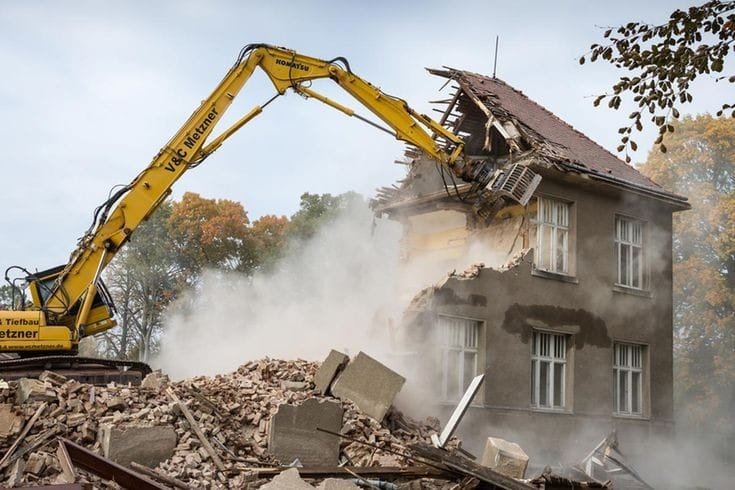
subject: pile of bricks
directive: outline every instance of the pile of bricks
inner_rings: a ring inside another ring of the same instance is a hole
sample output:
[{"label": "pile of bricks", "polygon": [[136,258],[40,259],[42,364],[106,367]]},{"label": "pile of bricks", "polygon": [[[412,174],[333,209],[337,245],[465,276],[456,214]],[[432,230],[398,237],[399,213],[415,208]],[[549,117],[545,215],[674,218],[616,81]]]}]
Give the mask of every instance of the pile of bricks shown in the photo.
[{"label": "pile of bricks", "polygon": [[[22,379],[0,385],[0,465],[1,483],[9,486],[72,483],[57,453],[57,438],[64,437],[124,466],[137,462],[195,488],[238,487],[254,484],[258,468],[293,462],[277,460],[268,449],[270,423],[281,405],[300,405],[311,399],[339,404],[344,413],[340,431],[346,438],[330,435],[339,441],[339,455],[356,466],[399,466],[406,463],[401,457],[376,448],[395,449],[418,441],[429,442],[429,436],[439,428],[436,420],[419,423],[407,419],[392,408],[381,422],[364,414],[350,401],[320,394],[312,383],[319,363],[265,359],[244,364],[233,373],[211,377],[198,377],[172,382],[159,373],[150,374],[139,387],[109,385],[104,387],[83,384],[46,371],[37,379]],[[89,482],[99,486],[106,483],[80,470],[74,477],[76,482]]]}]

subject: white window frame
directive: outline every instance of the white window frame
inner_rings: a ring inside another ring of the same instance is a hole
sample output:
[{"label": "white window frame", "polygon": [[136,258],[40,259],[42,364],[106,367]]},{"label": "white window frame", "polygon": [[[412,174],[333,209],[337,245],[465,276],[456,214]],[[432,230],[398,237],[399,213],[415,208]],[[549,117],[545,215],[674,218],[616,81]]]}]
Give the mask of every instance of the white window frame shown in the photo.
[{"label": "white window frame", "polygon": [[[613,412],[618,415],[633,416],[644,416],[644,410],[645,356],[645,345],[619,342],[614,342],[613,347],[613,384],[612,388]],[[633,387],[634,378],[637,378],[637,387]],[[634,394],[637,399],[637,407],[634,403]]]},{"label": "white window frame", "polygon": [[623,287],[640,290],[644,290],[645,250],[645,223],[639,219],[616,215],[614,237],[615,241],[616,285]]},{"label": "white window frame", "polygon": [[[447,401],[456,401],[461,398],[466,388],[465,381],[470,381],[478,374],[480,337],[483,322],[475,319],[460,317],[439,315],[439,329],[442,340],[442,400]],[[464,360],[467,355],[473,356],[472,371],[468,377],[465,371],[466,366]],[[456,371],[456,378],[452,384],[456,389],[451,391],[449,376],[452,371]],[[452,367],[450,363],[458,364]]]},{"label": "white window frame", "polygon": [[[571,203],[557,199],[545,197],[538,197],[537,204],[536,227],[536,251],[534,255],[535,269],[558,274],[570,275],[570,248],[572,208]],[[549,230],[552,238],[549,244],[545,238],[544,230]],[[557,238],[561,236],[561,241]]]},{"label": "white window frame", "polygon": [[[531,386],[532,390],[531,397],[531,404],[533,408],[552,410],[564,410],[566,406],[566,372],[567,359],[568,335],[537,330],[533,330],[531,351]],[[542,364],[548,365],[545,387],[541,381]],[[542,386],[545,390],[546,400],[542,403]],[[560,390],[555,386],[557,377],[561,382]],[[556,396],[558,391],[558,401]]]}]

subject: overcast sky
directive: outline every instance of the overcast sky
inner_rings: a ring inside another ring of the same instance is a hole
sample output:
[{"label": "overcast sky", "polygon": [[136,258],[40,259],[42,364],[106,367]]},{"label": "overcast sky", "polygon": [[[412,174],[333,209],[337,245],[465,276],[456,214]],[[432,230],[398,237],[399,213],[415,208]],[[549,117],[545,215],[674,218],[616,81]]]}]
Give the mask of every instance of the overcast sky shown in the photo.
[{"label": "overcast sky", "polygon": [[[688,5],[682,1],[554,2],[447,1],[223,2],[183,1],[168,2],[34,1],[0,0],[0,105],[3,157],[0,163],[0,268],[16,264],[35,270],[65,263],[78,237],[89,224],[93,208],[105,199],[111,186],[131,181],[226,73],[243,44],[262,42],[285,46],[319,58],[347,57],[355,73],[428,114],[444,80],[429,75],[423,68],[447,65],[491,75],[495,35],[500,36],[497,75],[612,151],[617,144],[617,128],[625,122],[627,113],[592,108],[592,95],[605,91],[615,80],[615,72],[604,64],[577,64],[592,42],[600,41],[604,27],[632,20],[664,21],[672,9]],[[174,197],[190,190],[211,198],[227,198],[243,202],[252,219],[264,214],[290,214],[297,209],[301,192],[334,193],[355,190],[370,196],[376,187],[392,183],[403,174],[403,167],[391,163],[402,154],[403,145],[386,135],[315,102],[290,94],[274,103],[202,165],[186,174],[176,185]],[[230,122],[273,93],[261,74],[249,83],[228,114]],[[717,92],[701,92],[688,112],[716,110]],[[633,159],[644,160],[655,135],[649,133],[639,139],[641,150]],[[313,87],[348,102],[327,80]]]}]

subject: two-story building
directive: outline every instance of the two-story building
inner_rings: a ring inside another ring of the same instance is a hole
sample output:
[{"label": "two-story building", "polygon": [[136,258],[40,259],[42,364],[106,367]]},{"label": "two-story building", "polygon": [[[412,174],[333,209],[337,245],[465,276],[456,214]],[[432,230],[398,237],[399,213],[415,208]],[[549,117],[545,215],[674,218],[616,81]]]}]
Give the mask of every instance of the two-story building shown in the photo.
[{"label": "two-story building", "polygon": [[686,199],[665,190],[516,89],[499,80],[472,73],[448,69],[430,71],[455,83],[454,92],[447,98],[442,123],[465,138],[467,154],[501,165],[511,162],[526,164],[544,177],[529,206],[509,205],[500,210],[489,223],[479,218],[465,198],[470,186],[456,180],[417,152],[407,151],[408,174],[399,187],[384,190],[374,205],[403,224],[405,260],[445,264],[449,271],[468,258],[485,265],[452,276],[416,296],[403,325],[428,379],[435,380],[435,396],[449,412],[475,374],[486,373],[485,383],[459,433],[476,450],[489,434],[518,442],[531,455],[548,462],[579,459],[612,429],[617,429],[623,447],[639,453],[654,436],[671,434],[673,423],[672,273],[672,213],[689,208]]}]

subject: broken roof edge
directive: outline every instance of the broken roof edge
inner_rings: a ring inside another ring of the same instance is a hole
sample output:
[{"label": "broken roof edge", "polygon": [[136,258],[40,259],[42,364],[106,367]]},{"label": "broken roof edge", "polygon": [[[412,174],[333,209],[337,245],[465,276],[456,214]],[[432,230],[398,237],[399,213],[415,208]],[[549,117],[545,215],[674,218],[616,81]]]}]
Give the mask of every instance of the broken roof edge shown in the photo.
[{"label": "broken roof edge", "polygon": [[[590,169],[571,162],[556,162],[556,164],[572,172],[584,174],[604,185],[616,188],[624,188],[631,192],[661,201],[675,208],[676,212],[691,209],[691,205],[686,197],[664,191],[660,191]],[[464,196],[469,194],[471,187],[470,183],[463,183],[456,186],[455,192],[448,195],[445,189],[421,196],[408,197],[383,203],[375,201],[374,212],[383,213],[397,212],[404,209],[413,208],[431,204],[442,200],[456,198],[457,194]]]},{"label": "broken roof edge", "polygon": [[[554,162],[578,172],[585,173],[595,176],[611,184],[630,188],[670,202],[674,206],[683,210],[691,207],[686,197],[666,190],[647,176],[641,173],[635,166],[628,164],[598,143],[539,103],[531,99],[525,94],[503,80],[496,77],[490,77],[477,73],[443,66],[444,69],[425,67],[430,74],[457,81],[463,91],[467,91],[466,83],[462,83],[461,76],[468,76],[477,77],[483,80],[488,80],[506,87],[521,97],[526,102],[538,108],[555,121],[567,128],[591,144],[621,165],[635,171],[634,175],[639,176],[651,185],[640,184],[618,176],[606,174],[586,164],[568,159],[559,159]],[[541,135],[533,128],[527,125],[518,115],[511,112],[501,104],[497,104],[501,109],[517,119],[522,124],[542,138],[547,144],[566,148],[566,146]],[[468,94],[471,98],[477,94]]]}]

